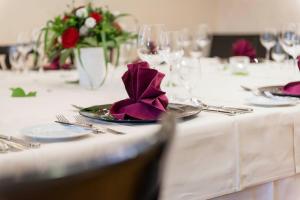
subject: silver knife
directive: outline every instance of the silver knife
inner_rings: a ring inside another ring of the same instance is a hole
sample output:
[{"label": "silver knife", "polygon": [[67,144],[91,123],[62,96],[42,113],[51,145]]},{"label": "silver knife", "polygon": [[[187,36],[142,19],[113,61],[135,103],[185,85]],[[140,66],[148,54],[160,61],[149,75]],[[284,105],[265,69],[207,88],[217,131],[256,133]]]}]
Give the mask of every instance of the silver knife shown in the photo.
[{"label": "silver knife", "polygon": [[38,148],[40,147],[40,143],[36,143],[30,142],[27,141],[13,136],[9,136],[0,134],[0,139],[13,142],[26,147],[31,148]]},{"label": "silver knife", "polygon": [[58,121],[54,121],[54,122],[65,125],[72,126],[77,126],[91,130],[92,132],[96,134],[103,133],[104,133],[104,132],[96,128],[95,128],[81,124],[77,123],[66,122]]}]

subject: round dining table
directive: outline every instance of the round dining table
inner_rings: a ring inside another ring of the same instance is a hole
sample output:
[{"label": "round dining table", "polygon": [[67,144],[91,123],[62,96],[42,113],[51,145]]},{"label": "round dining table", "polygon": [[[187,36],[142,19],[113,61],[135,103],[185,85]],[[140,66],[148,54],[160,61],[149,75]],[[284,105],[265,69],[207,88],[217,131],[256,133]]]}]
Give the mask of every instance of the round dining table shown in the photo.
[{"label": "round dining table", "polygon": [[[213,199],[217,200],[242,199],[251,200],[300,199],[300,105],[282,106],[259,106],[250,104],[249,99],[254,98],[253,94],[242,89],[241,85],[253,88],[264,86],[282,85],[300,79],[300,75],[288,63],[265,63],[251,64],[247,66],[248,74],[236,75],[231,72],[229,64],[224,64],[215,59],[203,59],[200,64],[202,69],[199,75],[199,81],[193,86],[196,96],[203,102],[210,105],[231,106],[252,108],[254,112],[232,116],[217,113],[201,111],[195,118],[178,121],[176,135],[168,156],[164,172],[161,199],[166,200],[190,200]],[[124,65],[110,71],[109,75],[104,85],[95,90],[89,90],[81,87],[73,81],[77,79],[77,70],[65,71],[26,72],[20,73],[12,71],[0,71],[0,134],[9,135],[24,138],[23,131],[33,126],[54,124],[57,115],[62,114],[71,119],[79,113],[71,104],[83,107],[112,103],[128,97],[120,76],[127,70]],[[88,159],[103,156],[111,149],[116,149],[151,136],[159,128],[159,124],[126,124],[110,123],[93,120],[96,125],[112,128],[127,133],[123,135],[117,135],[108,133],[98,135],[92,134],[72,140],[52,141],[41,141],[41,148],[17,152],[12,152],[0,154],[0,178],[8,176],[19,177],[29,171],[43,172],[50,167],[62,167],[75,162],[83,162]],[[11,97],[11,88],[21,87],[26,91],[37,91],[36,97]],[[177,96],[184,97],[188,96],[185,89],[179,85],[177,90]],[[162,66],[159,70],[167,72],[169,68]]]}]

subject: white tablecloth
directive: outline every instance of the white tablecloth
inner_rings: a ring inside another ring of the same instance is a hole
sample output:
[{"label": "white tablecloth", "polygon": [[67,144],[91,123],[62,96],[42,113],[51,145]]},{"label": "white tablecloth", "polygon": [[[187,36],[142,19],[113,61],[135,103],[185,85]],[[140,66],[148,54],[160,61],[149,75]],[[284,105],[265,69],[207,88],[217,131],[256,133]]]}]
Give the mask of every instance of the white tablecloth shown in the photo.
[{"label": "white tablecloth", "polygon": [[[242,195],[240,191],[249,194],[249,188],[256,191],[268,184],[275,186],[284,184],[288,177],[295,177],[300,169],[300,106],[286,107],[269,108],[255,107],[254,113],[231,117],[223,115],[203,112],[196,118],[179,123],[175,141],[170,153],[166,167],[162,199],[208,199],[231,193]],[[65,80],[71,79],[76,72],[57,72],[18,74],[10,72],[0,72],[0,108],[1,112],[0,133],[19,136],[21,129],[38,124],[50,123],[55,119],[55,115],[60,113],[70,116],[76,115],[70,104],[75,104],[83,106],[87,106],[113,102],[126,97],[126,93],[119,77],[124,69],[118,69],[100,90],[90,91],[71,84],[66,84]],[[117,148],[137,140],[147,137],[157,129],[158,125],[144,125],[136,126],[109,124],[103,124],[129,133],[123,137],[109,134],[98,136],[91,135],[85,138],[73,141],[45,144],[39,149],[15,153],[4,154],[0,155],[0,176],[11,175],[17,176],[28,170],[42,171],[51,166],[63,166],[67,163],[79,161],[103,155],[112,148]],[[256,86],[265,85],[283,84],[298,77],[291,76],[282,68],[271,68],[265,65],[256,65],[250,66],[250,76],[234,76],[227,72],[220,69],[220,65],[211,63],[204,66],[202,78],[197,87],[204,102],[212,104],[245,106],[245,99],[249,94],[240,89],[240,85]],[[9,88],[22,86],[26,90],[37,90],[37,97],[31,98],[11,98]],[[260,197],[255,199],[265,199]]]}]

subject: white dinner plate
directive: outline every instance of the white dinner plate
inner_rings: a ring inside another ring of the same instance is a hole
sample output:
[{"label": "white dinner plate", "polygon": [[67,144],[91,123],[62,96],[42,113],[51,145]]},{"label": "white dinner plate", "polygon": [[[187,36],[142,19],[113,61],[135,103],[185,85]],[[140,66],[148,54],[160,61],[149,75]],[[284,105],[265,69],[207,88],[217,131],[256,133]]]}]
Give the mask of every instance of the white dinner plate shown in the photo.
[{"label": "white dinner plate", "polygon": [[300,102],[297,100],[286,98],[274,98],[274,99],[261,96],[254,96],[247,98],[246,101],[248,104],[257,106],[268,107],[289,106],[295,106],[295,105]]},{"label": "white dinner plate", "polygon": [[72,126],[66,126],[59,124],[52,123],[50,124],[46,124],[38,125],[22,129],[21,132],[24,136],[34,139],[41,140],[61,140],[72,139],[84,136],[92,132],[88,130],[80,127]]}]

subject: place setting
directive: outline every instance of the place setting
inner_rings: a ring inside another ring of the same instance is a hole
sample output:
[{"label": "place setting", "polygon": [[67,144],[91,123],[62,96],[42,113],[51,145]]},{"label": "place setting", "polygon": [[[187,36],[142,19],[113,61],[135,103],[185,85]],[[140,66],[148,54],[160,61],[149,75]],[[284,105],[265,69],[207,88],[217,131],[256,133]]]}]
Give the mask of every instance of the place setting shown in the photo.
[{"label": "place setting", "polygon": [[295,0],[279,1],[272,0],[232,1],[211,0],[193,1],[166,0],[161,2],[132,0],[128,1],[80,1],[76,0],[44,1],[31,0],[21,1],[2,0],[0,4],[3,29],[0,35],[0,108],[2,115],[0,122],[0,200],[19,200],[63,199],[70,200],[86,199],[117,200],[177,200],[181,199],[218,200],[239,199],[272,200],[293,200],[300,199],[300,44],[299,2]]},{"label": "place setting", "polygon": [[246,102],[251,105],[267,107],[272,107],[295,106],[300,103],[300,101],[299,90],[295,89],[299,83],[297,82],[293,82],[283,86],[265,86],[256,88],[252,88],[244,86],[241,86],[242,89],[252,94],[252,97],[246,98]]}]

